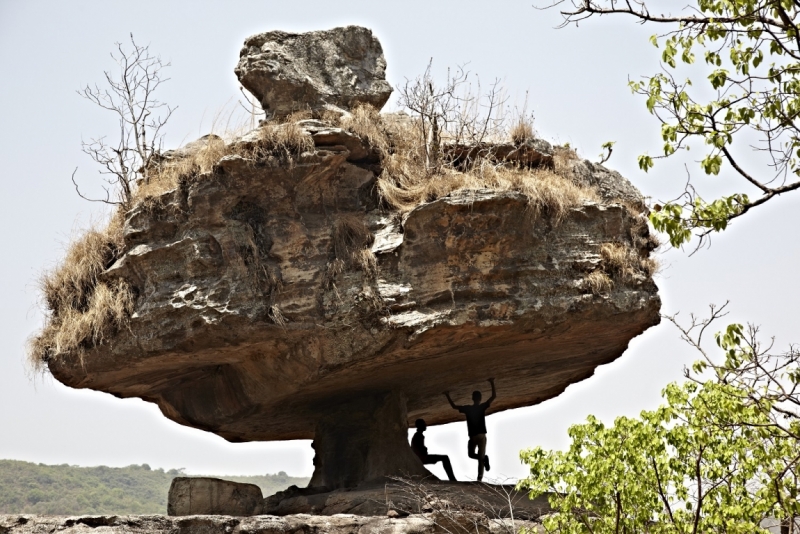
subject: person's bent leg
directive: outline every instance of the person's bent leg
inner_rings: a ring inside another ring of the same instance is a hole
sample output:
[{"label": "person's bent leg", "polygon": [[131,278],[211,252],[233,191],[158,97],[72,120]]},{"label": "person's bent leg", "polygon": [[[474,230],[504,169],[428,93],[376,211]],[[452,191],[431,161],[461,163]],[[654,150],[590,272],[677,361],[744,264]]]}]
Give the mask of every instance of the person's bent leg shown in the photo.
[{"label": "person's bent leg", "polygon": [[457,480],[454,474],[449,457],[445,455],[443,461],[442,460],[443,466],[444,468],[450,481],[455,481]]},{"label": "person's bent leg", "polygon": [[426,464],[434,464],[441,461],[448,477],[450,481],[456,481],[448,455],[428,455],[423,463]]},{"label": "person's bent leg", "polygon": [[468,443],[468,457],[472,459],[478,459],[478,455],[476,451],[478,447],[478,445],[474,438],[475,437],[470,437]]}]

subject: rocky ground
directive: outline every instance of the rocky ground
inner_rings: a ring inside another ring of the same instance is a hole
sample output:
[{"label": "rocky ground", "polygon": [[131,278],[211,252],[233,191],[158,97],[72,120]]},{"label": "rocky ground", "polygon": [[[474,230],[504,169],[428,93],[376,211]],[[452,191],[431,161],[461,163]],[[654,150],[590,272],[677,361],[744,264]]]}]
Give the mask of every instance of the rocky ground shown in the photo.
[{"label": "rocky ground", "polygon": [[508,519],[493,519],[481,514],[450,515],[437,513],[411,515],[404,517],[368,517],[352,515],[316,516],[301,514],[281,517],[273,516],[240,517],[226,516],[201,516],[170,517],[157,515],[145,516],[58,516],[0,515],[0,534],[39,534],[56,532],[67,534],[92,532],[98,534],[127,533],[168,534],[338,534],[407,533],[421,534],[445,532],[452,534],[463,532],[482,533],[517,533],[521,527],[536,528],[537,524],[532,522]]}]

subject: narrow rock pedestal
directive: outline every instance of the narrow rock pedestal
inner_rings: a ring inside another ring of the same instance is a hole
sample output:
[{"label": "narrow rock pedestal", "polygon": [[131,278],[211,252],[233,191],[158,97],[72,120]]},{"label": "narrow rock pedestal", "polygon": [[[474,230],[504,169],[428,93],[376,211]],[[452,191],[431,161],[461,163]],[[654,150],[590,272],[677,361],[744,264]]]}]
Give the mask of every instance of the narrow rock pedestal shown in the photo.
[{"label": "narrow rock pedestal", "polygon": [[316,426],[313,445],[317,453],[314,460],[315,470],[308,486],[328,489],[353,488],[364,482],[385,480],[389,477],[433,477],[409,447],[407,434],[408,430],[406,399],[402,394],[394,392],[361,395],[356,398],[330,403],[331,408],[324,410]]}]

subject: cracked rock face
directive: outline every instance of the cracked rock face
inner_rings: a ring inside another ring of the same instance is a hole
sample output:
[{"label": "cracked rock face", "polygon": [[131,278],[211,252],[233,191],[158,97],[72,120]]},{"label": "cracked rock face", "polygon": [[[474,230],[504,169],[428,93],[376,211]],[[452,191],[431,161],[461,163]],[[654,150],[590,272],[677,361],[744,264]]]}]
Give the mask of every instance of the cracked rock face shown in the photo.
[{"label": "cracked rock face", "polygon": [[393,89],[385,79],[386,64],[381,45],[369,29],[357,26],[347,26],[324,31],[317,31],[299,34],[275,31],[254,35],[245,40],[235,72],[243,86],[255,96],[269,116],[281,117],[300,110],[322,111],[326,110],[347,111],[359,104],[368,104],[379,110],[387,101]]},{"label": "cracked rock face", "polygon": [[[536,404],[560,394],[568,385],[591,377],[596,367],[619,358],[631,339],[659,321],[660,300],[653,280],[642,274],[616,281],[608,294],[596,295],[587,286],[586,276],[601,264],[600,245],[614,241],[648,255],[634,235],[648,230],[617,201],[586,202],[556,221],[545,211],[533,216],[522,193],[485,190],[457,191],[403,214],[379,206],[375,191],[375,165],[363,162],[362,145],[348,140],[357,157],[347,147],[345,132],[321,128],[313,121],[307,125],[318,145],[293,164],[257,163],[235,155],[224,157],[213,173],[200,176],[129,213],[125,225],[125,253],[103,276],[126,278],[138,294],[130,325],[80,357],[63,356],[48,362],[53,375],[68,386],[106,391],[120,397],[138,397],[158,404],[165,416],[182,424],[210,431],[232,441],[308,439],[345,400],[395,395],[398,413],[410,423],[420,416],[432,425],[460,420],[461,414],[451,409],[440,392],[448,388],[457,403],[467,403],[474,389],[488,390],[485,378],[496,377],[498,394],[492,412]],[[603,172],[597,179],[621,181],[617,189],[637,191],[618,174],[585,166],[586,173]]]}]

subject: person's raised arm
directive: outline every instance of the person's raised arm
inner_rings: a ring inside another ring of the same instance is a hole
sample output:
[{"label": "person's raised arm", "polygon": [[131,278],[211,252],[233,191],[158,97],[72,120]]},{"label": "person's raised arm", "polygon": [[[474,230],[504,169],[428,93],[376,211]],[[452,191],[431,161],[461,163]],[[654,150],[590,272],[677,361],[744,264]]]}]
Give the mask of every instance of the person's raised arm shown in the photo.
[{"label": "person's raised arm", "polygon": [[491,385],[492,393],[489,399],[485,403],[487,406],[491,404],[496,397],[496,390],[494,380],[494,378],[489,378],[488,381]]},{"label": "person's raised arm", "polygon": [[449,391],[444,391],[446,392],[443,392],[452,408],[458,410],[459,408],[453,401],[450,396],[449,393]]}]

